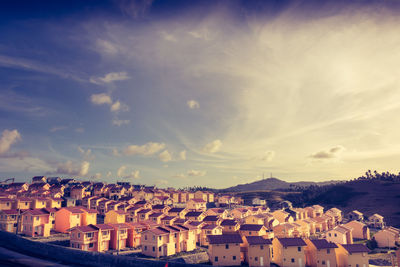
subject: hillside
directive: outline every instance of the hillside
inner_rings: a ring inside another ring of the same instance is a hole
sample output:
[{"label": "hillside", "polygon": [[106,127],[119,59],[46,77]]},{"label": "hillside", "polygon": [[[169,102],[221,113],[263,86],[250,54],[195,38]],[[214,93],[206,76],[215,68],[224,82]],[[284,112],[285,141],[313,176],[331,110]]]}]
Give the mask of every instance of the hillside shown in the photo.
[{"label": "hillside", "polygon": [[244,184],[240,184],[233,187],[231,187],[224,189],[224,191],[235,192],[243,192],[261,190],[271,190],[284,189],[288,189],[296,187],[303,187],[312,185],[316,185],[321,186],[336,183],[339,181],[316,182],[309,182],[305,181],[290,183],[284,181],[276,178],[266,178],[268,179],[264,179],[250,183]]},{"label": "hillside", "polygon": [[282,197],[287,200],[292,201],[294,206],[298,206],[303,207],[308,205],[319,204],[327,208],[334,207],[338,207],[346,213],[353,210],[357,210],[363,213],[367,216],[377,213],[383,216],[388,224],[396,227],[400,227],[400,181],[366,180],[356,180],[351,182],[314,189],[305,190],[299,194],[287,194]]}]

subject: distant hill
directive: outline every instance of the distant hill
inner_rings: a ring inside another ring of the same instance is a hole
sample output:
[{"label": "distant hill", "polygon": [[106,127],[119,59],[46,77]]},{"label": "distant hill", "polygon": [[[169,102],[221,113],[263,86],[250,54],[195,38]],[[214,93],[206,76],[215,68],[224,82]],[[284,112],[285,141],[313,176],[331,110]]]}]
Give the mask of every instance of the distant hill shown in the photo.
[{"label": "distant hill", "polygon": [[302,207],[315,204],[323,205],[326,208],[337,207],[346,213],[353,210],[357,210],[363,213],[367,216],[377,213],[383,216],[388,224],[396,227],[400,227],[400,181],[385,181],[373,179],[371,180],[356,180],[334,185],[324,187],[317,189],[304,190],[303,192],[283,195],[283,198],[292,202],[294,206],[298,206]]},{"label": "distant hill", "polygon": [[339,181],[312,182],[303,181],[290,183],[276,178],[268,178],[264,179],[250,183],[245,184],[241,184],[231,187],[225,189],[222,191],[237,192],[242,192],[262,190],[268,190],[289,189],[295,187],[303,187],[313,185],[323,186],[326,185],[338,183]]}]

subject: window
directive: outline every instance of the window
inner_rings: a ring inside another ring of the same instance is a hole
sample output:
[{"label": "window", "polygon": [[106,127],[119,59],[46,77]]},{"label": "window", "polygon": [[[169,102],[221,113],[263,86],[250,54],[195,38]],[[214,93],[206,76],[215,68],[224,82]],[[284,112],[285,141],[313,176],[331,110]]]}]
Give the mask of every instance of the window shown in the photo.
[{"label": "window", "polygon": [[264,248],[264,246],[262,245],[260,245],[260,249],[263,250]]},{"label": "window", "polygon": [[159,236],[159,240],[163,239],[161,238],[163,237]]},{"label": "window", "polygon": [[255,257],[254,260],[257,261],[258,261],[258,257]]},{"label": "window", "polygon": [[147,240],[147,235],[143,236],[145,237],[145,240]]},{"label": "window", "polygon": [[147,251],[147,246],[144,246],[144,250]]},{"label": "window", "polygon": [[236,256],[233,256],[233,260],[236,260]]},{"label": "window", "polygon": [[225,247],[227,249],[229,249],[229,244],[226,244]]},{"label": "window", "polygon": [[153,248],[153,252],[155,252],[155,247],[153,245],[152,250]]},{"label": "window", "polygon": [[330,249],[328,247],[327,252],[327,254],[330,254]]},{"label": "window", "polygon": [[301,252],[301,247],[298,247],[298,251]]},{"label": "window", "polygon": [[161,252],[162,247],[159,247],[159,252]]},{"label": "window", "polygon": [[77,248],[80,248],[80,244],[77,244]]},{"label": "window", "polygon": [[215,257],[215,262],[218,262],[218,256]]},{"label": "window", "polygon": [[89,243],[89,248],[93,248],[94,247],[94,243]]},{"label": "window", "polygon": [[295,261],[294,257],[293,259],[292,257],[291,262],[294,263]]},{"label": "window", "polygon": [[325,261],[323,259],[322,261],[322,265],[325,265]]},{"label": "window", "polygon": [[9,206],[10,204],[8,201],[6,205]]},{"label": "window", "polygon": [[86,236],[86,238],[92,238],[93,237],[93,233],[87,233]]},{"label": "window", "polygon": [[329,233],[329,237],[333,236],[331,235],[333,234]]},{"label": "window", "polygon": [[78,238],[80,238],[80,233],[78,233]]}]

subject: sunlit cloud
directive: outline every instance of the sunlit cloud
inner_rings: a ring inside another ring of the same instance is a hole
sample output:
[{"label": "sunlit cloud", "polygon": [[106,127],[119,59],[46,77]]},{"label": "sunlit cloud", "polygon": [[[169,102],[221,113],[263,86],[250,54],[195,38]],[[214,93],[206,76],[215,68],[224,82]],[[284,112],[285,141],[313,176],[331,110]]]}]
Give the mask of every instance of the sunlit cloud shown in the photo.
[{"label": "sunlit cloud", "polygon": [[331,148],[327,150],[323,150],[312,154],[311,153],[310,158],[318,160],[322,160],[329,159],[338,158],[345,149],[344,147],[339,145]]},{"label": "sunlit cloud", "polygon": [[70,160],[69,160],[64,163],[61,163],[57,164],[56,170],[52,172],[49,172],[49,174],[62,174],[76,176],[82,177],[87,175],[89,171],[90,166],[90,162],[84,161],[80,163],[75,162],[75,163]]},{"label": "sunlit cloud", "polygon": [[159,157],[160,161],[165,162],[171,161],[172,159],[172,155],[167,151],[169,150],[165,150],[159,154]]},{"label": "sunlit cloud", "polygon": [[155,154],[166,147],[164,143],[150,142],[149,142],[145,144],[140,146],[136,145],[131,145],[127,147],[123,150],[123,153],[128,156],[133,155],[137,155],[150,156]]},{"label": "sunlit cloud", "polygon": [[12,145],[21,140],[21,136],[17,129],[13,129],[15,130],[9,130],[7,129],[3,131],[1,136],[0,139],[0,155],[2,155],[9,151]]},{"label": "sunlit cloud", "polygon": [[111,72],[102,77],[91,77],[90,80],[91,83],[100,84],[105,84],[117,81],[121,81],[125,80],[130,79],[126,72]]},{"label": "sunlit cloud", "polygon": [[188,176],[205,176],[207,172],[206,171],[196,170],[189,170],[187,173]]},{"label": "sunlit cloud", "polygon": [[203,151],[207,153],[215,153],[219,151],[222,145],[222,142],[218,139],[217,139],[213,141],[204,146]]},{"label": "sunlit cloud", "polygon": [[194,100],[190,100],[188,101],[187,102],[187,106],[191,109],[196,109],[200,108],[200,104],[196,101]]},{"label": "sunlit cloud", "polygon": [[140,177],[140,172],[138,170],[134,170],[129,173],[130,174],[125,174],[125,172],[127,168],[127,166],[123,165],[117,170],[117,174],[118,178],[131,179],[139,179]]}]

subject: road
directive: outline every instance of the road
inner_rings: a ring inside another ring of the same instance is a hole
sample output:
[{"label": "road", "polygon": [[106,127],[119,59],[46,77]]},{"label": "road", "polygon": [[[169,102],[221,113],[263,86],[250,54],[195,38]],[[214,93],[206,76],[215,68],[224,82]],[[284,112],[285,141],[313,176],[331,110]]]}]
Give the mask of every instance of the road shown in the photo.
[{"label": "road", "polygon": [[32,257],[1,247],[0,248],[0,266],[26,267],[27,266],[32,267],[30,266],[41,267],[69,267],[72,265],[65,265],[50,261]]}]

